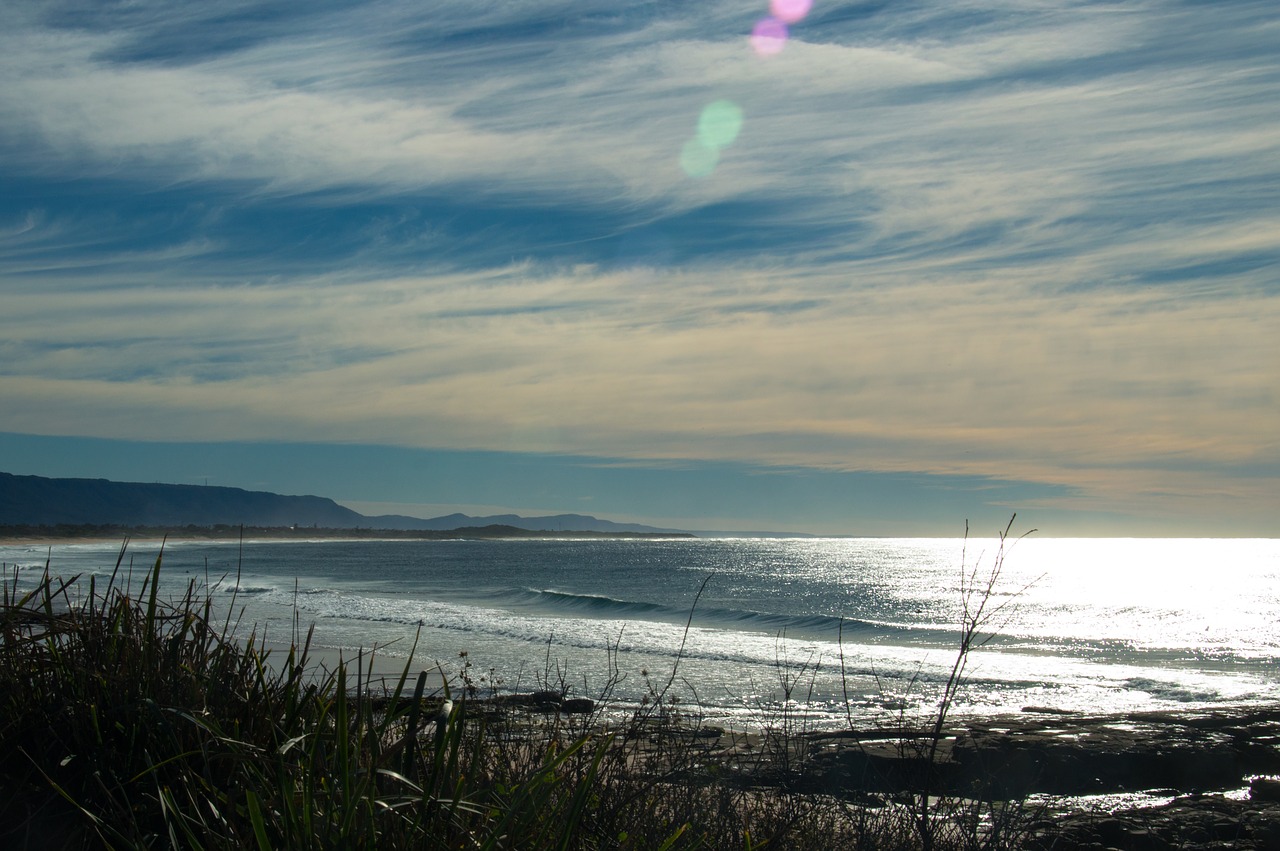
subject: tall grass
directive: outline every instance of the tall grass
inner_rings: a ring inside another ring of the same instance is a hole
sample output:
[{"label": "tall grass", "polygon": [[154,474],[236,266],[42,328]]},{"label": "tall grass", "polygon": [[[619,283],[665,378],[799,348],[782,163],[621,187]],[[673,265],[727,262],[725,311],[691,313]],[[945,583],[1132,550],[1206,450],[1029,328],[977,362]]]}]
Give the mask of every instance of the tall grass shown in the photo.
[{"label": "tall grass", "polygon": [[[163,553],[137,582],[121,574],[124,548],[108,583],[56,577],[47,566],[27,592],[17,574],[5,575],[0,602],[0,848],[389,849],[719,849],[796,848],[901,849],[946,847],[937,832],[921,833],[921,820],[937,819],[932,812],[890,805],[871,807],[838,796],[797,791],[785,779],[804,770],[805,749],[787,721],[753,743],[701,724],[696,711],[673,696],[676,673],[648,678],[648,696],[625,715],[545,713],[498,695],[495,683],[477,681],[467,660],[429,693],[425,671],[412,676],[411,659],[391,686],[374,688],[366,656],[328,671],[310,658],[310,634],[295,633],[283,658],[273,657],[257,633],[236,641],[230,613],[215,613],[208,593],[194,582],[172,600],[159,593]],[[548,665],[540,685],[563,697],[568,675]],[[765,785],[764,763],[785,769]],[[804,669],[781,680],[795,688]],[[617,669],[598,696],[607,699]]]}]

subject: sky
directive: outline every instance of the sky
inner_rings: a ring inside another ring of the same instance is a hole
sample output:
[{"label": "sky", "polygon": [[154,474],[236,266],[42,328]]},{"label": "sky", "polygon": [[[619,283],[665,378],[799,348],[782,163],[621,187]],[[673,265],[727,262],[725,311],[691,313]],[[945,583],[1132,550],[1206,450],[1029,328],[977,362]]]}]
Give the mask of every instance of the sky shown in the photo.
[{"label": "sky", "polygon": [[967,521],[996,530],[1013,514],[1043,535],[1279,535],[1280,509],[1280,14],[1273,0],[812,0],[665,2],[478,0],[311,1],[9,0],[0,7],[0,471],[217,485],[328,496],[367,513],[578,513],[677,528],[853,534],[961,534]]}]

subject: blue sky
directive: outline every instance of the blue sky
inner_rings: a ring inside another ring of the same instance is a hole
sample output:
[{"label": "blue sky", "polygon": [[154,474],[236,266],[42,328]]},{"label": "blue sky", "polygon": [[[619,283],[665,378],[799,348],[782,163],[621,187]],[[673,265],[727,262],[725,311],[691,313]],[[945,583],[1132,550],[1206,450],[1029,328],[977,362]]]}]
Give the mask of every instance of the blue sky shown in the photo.
[{"label": "blue sky", "polygon": [[768,3],[464,2],[10,2],[0,9],[0,468],[8,472],[208,483],[330,496],[362,510],[563,512],[683,527],[879,534],[956,534],[968,518],[997,527],[1013,510],[1047,534],[1277,534],[1280,485],[1280,19],[1273,2],[817,1],[770,55],[749,38]]}]

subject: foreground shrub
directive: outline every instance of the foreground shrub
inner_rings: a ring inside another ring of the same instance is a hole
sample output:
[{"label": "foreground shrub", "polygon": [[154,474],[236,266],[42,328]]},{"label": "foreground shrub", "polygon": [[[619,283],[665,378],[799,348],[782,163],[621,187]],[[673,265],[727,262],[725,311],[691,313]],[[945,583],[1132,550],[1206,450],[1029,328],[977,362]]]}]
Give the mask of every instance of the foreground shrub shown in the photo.
[{"label": "foreground shrub", "polygon": [[[649,698],[624,717],[545,715],[480,692],[465,670],[428,695],[426,672],[410,680],[410,662],[390,689],[371,687],[362,660],[330,671],[309,662],[310,635],[296,635],[284,658],[273,658],[257,635],[235,641],[229,614],[219,619],[208,596],[192,583],[176,601],[160,597],[161,556],[135,590],[119,578],[123,550],[106,588],[42,572],[33,590],[21,593],[17,575],[5,578],[0,606],[0,846],[8,848],[570,849],[803,848],[906,849],[919,846],[921,836],[909,807],[866,807],[833,797],[743,781],[768,772],[731,770],[706,744],[719,733],[701,729],[668,694],[672,679],[652,684]],[[748,758],[771,759],[803,751],[774,741]],[[956,845],[978,846],[973,831]]]}]

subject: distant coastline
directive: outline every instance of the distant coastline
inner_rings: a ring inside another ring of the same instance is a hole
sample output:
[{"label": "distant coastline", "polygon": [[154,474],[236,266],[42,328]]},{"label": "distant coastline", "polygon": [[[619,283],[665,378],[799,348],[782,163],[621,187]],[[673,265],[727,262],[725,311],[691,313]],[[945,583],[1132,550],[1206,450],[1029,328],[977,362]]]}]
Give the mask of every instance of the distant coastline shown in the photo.
[{"label": "distant coastline", "polygon": [[389,540],[526,539],[691,539],[697,537],[693,533],[571,530],[529,530],[507,525],[461,527],[449,530],[411,530],[301,526],[234,526],[229,524],[169,526],[131,526],[115,524],[58,524],[50,525],[17,524],[0,526],[0,542],[39,544],[57,542],[107,542],[124,540],[190,540],[194,541],[279,540]]},{"label": "distant coastline", "polygon": [[457,513],[431,519],[398,515],[363,515],[326,497],[286,495],[228,487],[109,481],[102,479],[49,478],[0,472],[0,538],[97,537],[194,537],[198,539],[240,538],[242,531],[256,538],[298,539],[303,538],[408,539],[570,537],[662,537],[694,535],[688,531],[612,521],[587,515],[570,514],[530,517],[508,514],[478,517]]}]

